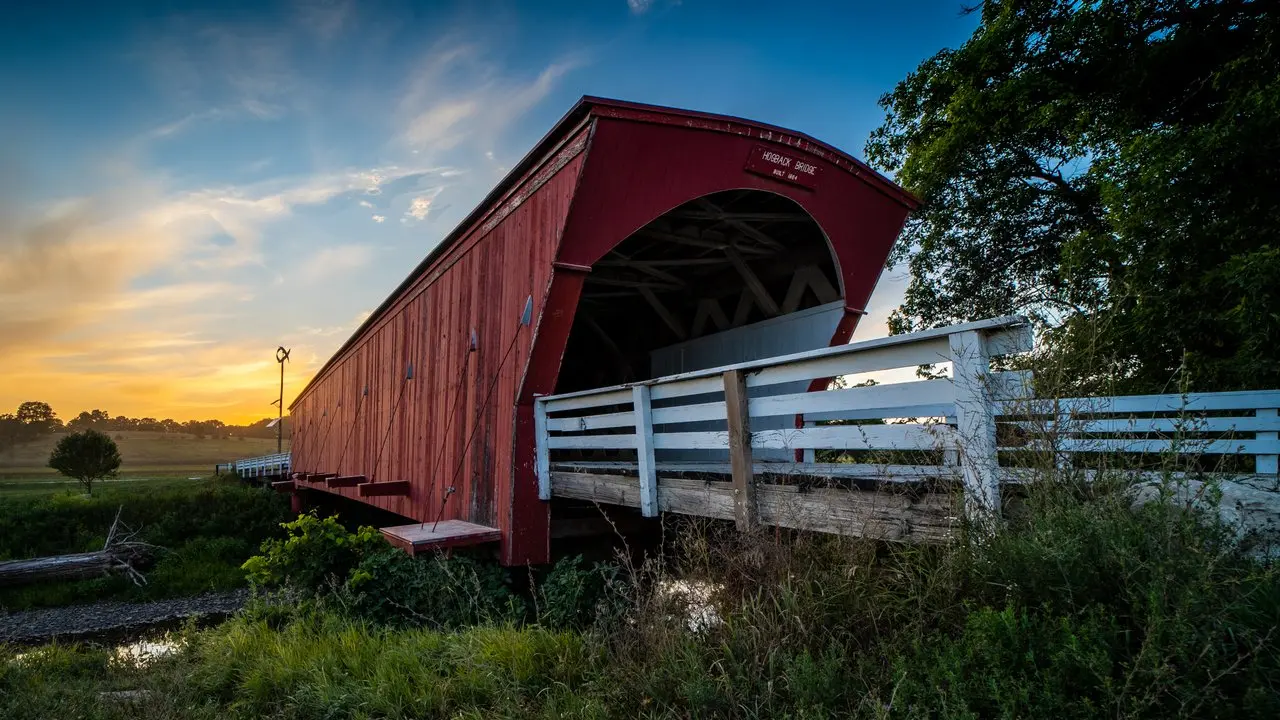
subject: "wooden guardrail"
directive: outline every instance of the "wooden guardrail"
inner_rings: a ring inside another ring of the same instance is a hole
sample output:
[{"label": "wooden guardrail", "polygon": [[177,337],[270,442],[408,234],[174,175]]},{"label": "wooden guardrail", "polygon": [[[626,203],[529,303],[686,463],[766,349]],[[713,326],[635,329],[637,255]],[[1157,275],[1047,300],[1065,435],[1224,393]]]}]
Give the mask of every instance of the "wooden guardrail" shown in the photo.
[{"label": "wooden guardrail", "polygon": [[[1280,448],[1280,391],[1045,400],[1030,397],[1027,373],[993,371],[991,359],[1032,350],[1032,330],[1024,318],[1006,317],[663,377],[638,383],[537,398],[535,408],[539,494],[596,499],[613,494],[628,504],[633,487],[643,515],[656,516],[660,509],[713,515],[728,511],[713,499],[692,510],[681,505],[686,489],[678,478],[664,478],[671,499],[660,508],[658,473],[717,472],[732,476],[732,516],[743,528],[753,526],[772,501],[756,498],[758,475],[845,477],[890,482],[952,479],[963,486],[966,512],[976,519],[999,514],[1001,484],[1027,478],[1018,461],[1029,453],[1053,452],[1059,466],[1128,454],[1253,456],[1253,473],[1275,479]],[[862,387],[830,386],[829,378],[950,362],[952,376]],[[585,472],[635,472],[624,485]],[[708,451],[712,457],[694,461],[663,456],[689,450]],[[813,381],[824,390],[797,391],[796,385]],[[583,455],[603,451],[616,457],[601,460]],[[854,462],[818,462],[833,454]]]}]

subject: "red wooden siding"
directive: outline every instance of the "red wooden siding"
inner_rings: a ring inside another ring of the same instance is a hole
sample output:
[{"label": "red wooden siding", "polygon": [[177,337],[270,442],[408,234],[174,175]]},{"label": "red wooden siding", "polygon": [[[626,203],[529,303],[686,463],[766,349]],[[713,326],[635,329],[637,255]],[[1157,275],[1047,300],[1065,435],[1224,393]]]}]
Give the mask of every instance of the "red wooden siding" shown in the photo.
[{"label": "red wooden siding", "polygon": [[[307,388],[291,411],[300,430],[292,456],[295,471],[365,475],[369,482],[407,480],[413,485],[408,497],[366,497],[359,500],[422,522],[440,516],[447,486],[456,488],[443,507],[442,518],[465,520],[509,531],[515,395],[524,372],[534,329],[518,324],[527,297],[533,297],[535,315],[539,314],[550,276],[551,264],[582,163],[587,131],[582,130],[542,167],[533,169],[505,202],[441,256],[402,296]],[[357,499],[357,488],[333,488],[328,491]],[[477,350],[469,351],[472,329],[477,336]]]}]

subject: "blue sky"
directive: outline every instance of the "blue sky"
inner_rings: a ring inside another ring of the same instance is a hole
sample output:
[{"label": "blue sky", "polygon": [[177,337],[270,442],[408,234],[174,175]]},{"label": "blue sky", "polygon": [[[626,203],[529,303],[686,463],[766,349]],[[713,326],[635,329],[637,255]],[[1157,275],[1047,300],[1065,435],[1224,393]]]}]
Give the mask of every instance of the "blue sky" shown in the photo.
[{"label": "blue sky", "polygon": [[[7,10],[0,34],[0,333],[0,411],[32,398],[50,401],[63,416],[96,406],[124,414],[238,420],[266,415],[275,390],[273,350],[279,342],[294,347],[290,386],[296,391],[361,320],[580,96],[590,94],[744,116],[805,132],[857,155],[883,114],[875,102],[924,58],[965,41],[977,23],[956,1],[895,3],[723,3],[704,0],[599,0],[587,3],[393,3],[317,2],[199,6],[175,3],[28,4]],[[884,316],[900,299],[901,285],[885,273],[859,337],[884,334]]]}]

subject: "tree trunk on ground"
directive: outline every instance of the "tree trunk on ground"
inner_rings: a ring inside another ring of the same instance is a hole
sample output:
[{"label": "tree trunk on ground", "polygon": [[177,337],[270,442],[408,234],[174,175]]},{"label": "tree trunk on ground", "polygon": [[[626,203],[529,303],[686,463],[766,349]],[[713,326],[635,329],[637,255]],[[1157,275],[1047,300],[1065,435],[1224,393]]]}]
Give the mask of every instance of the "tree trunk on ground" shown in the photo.
[{"label": "tree trunk on ground", "polygon": [[136,573],[136,567],[146,561],[150,555],[145,548],[134,546],[118,546],[102,551],[0,562],[0,587],[19,585],[48,580],[74,580],[101,577],[111,574],[127,572],[131,574]]},{"label": "tree trunk on ground", "polygon": [[14,586],[49,580],[72,580],[87,579],[124,573],[137,585],[146,584],[146,580],[137,569],[150,562],[153,546],[132,540],[133,533],[119,536],[121,505],[110,529],[103,549],[99,551],[0,562],[0,587]]}]

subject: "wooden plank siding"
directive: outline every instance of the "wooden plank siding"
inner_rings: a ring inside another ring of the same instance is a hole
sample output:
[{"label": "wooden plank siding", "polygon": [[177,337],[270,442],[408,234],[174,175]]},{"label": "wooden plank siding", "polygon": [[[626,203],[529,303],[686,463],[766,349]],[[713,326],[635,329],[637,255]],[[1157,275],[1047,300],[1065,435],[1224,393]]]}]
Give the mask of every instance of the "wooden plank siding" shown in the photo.
[{"label": "wooden plank siding", "polygon": [[[299,471],[365,475],[369,482],[407,480],[413,486],[408,496],[360,497],[356,487],[335,487],[327,490],[422,522],[437,518],[448,487],[454,487],[441,516],[509,530],[512,454],[515,398],[529,353],[533,328],[518,324],[526,298],[532,297],[537,315],[550,278],[553,258],[582,163],[586,129],[565,144],[563,165],[483,236],[477,228],[437,261],[372,328],[307,389],[291,412],[302,437],[297,439],[292,461]],[[477,340],[475,352],[470,351],[473,329]],[[526,180],[538,180],[536,167]]]}]

